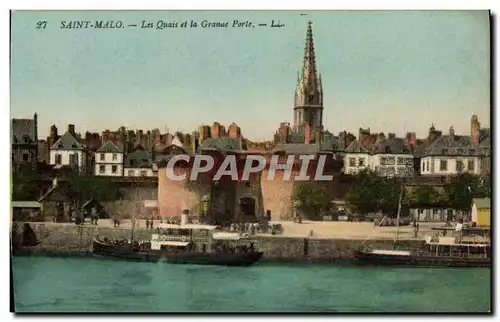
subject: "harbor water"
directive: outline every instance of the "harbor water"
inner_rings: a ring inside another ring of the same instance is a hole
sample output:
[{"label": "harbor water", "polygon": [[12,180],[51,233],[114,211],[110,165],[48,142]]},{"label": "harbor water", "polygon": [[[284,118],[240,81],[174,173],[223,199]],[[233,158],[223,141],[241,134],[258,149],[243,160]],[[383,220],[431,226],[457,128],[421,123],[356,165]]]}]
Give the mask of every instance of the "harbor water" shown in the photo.
[{"label": "harbor water", "polygon": [[12,262],[15,308],[16,312],[333,312],[489,312],[491,305],[491,279],[490,268],[402,268],[360,267],[347,264],[329,265],[259,263],[252,267],[234,268],[211,266],[179,265],[164,263],[141,263],[85,258],[13,257]]}]

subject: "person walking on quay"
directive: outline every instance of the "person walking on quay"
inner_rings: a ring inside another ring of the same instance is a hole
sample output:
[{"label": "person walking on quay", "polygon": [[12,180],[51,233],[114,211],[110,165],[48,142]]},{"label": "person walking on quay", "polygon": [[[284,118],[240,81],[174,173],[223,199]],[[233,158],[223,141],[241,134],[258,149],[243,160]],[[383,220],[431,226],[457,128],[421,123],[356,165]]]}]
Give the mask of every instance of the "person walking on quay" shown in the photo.
[{"label": "person walking on quay", "polygon": [[152,218],[150,221],[150,230],[154,229],[153,228],[154,221]]},{"label": "person walking on quay", "polygon": [[149,229],[150,223],[149,219],[147,217],[145,222],[146,224],[146,229]]},{"label": "person walking on quay", "polygon": [[120,226],[120,223],[117,217],[115,216],[113,219],[114,228],[116,228]]}]

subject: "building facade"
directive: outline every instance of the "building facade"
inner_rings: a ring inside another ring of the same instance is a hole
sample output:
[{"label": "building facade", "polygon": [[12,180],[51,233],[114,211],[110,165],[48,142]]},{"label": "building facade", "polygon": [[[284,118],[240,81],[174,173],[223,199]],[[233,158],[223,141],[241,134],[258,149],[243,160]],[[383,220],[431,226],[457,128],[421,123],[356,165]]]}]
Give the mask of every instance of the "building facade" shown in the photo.
[{"label": "building facade", "polygon": [[11,128],[12,133],[11,140],[12,153],[11,158],[12,164],[14,168],[21,165],[29,165],[35,168],[38,157],[38,135],[37,114],[35,113],[32,119],[12,119]]},{"label": "building facade", "polygon": [[79,171],[85,171],[87,164],[87,159],[84,147],[81,145],[69,131],[66,131],[50,148],[50,160],[49,164],[56,167],[69,166],[75,167],[79,169]]},{"label": "building facade", "polygon": [[94,175],[99,176],[123,176],[123,169],[124,157],[123,150],[111,141],[107,141],[95,152],[94,165]]},{"label": "building facade", "polygon": [[125,155],[124,160],[124,166],[123,175],[126,177],[151,177],[155,176],[153,169],[153,159],[152,152],[145,149],[138,145],[133,151]]}]

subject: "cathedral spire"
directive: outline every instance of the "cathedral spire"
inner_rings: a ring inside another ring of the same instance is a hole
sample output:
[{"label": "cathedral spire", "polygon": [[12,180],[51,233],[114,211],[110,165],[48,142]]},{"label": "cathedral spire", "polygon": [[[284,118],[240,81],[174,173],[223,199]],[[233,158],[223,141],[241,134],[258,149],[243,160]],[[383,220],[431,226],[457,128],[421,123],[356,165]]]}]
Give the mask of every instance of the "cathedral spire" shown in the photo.
[{"label": "cathedral spire", "polygon": [[296,130],[301,126],[307,123],[314,132],[322,131],[323,125],[322,121],[323,117],[323,101],[322,80],[317,70],[315,52],[312,29],[312,22],[309,21],[306,34],[306,40],[303,64],[298,83],[298,87],[295,94],[294,119],[294,127]]},{"label": "cathedral spire", "polygon": [[316,90],[316,88],[318,81],[315,56],[313,37],[312,28],[312,23],[313,22],[309,21],[306,35],[306,39],[304,59],[303,67],[302,72],[302,81],[304,86],[308,88],[308,90],[312,91]]}]

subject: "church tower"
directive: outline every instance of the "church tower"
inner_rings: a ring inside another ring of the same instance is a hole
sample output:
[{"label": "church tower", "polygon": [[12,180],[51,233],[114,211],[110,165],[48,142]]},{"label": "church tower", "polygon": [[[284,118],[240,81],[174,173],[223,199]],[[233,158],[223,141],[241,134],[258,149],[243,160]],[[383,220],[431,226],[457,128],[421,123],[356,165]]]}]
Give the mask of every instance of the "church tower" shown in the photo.
[{"label": "church tower", "polygon": [[317,71],[316,64],[313,40],[312,27],[312,22],[309,21],[307,30],[304,60],[302,70],[298,77],[297,86],[295,93],[294,120],[294,131],[301,132],[308,128],[311,130],[310,136],[314,138],[319,133],[323,132],[323,94],[321,76]]}]

